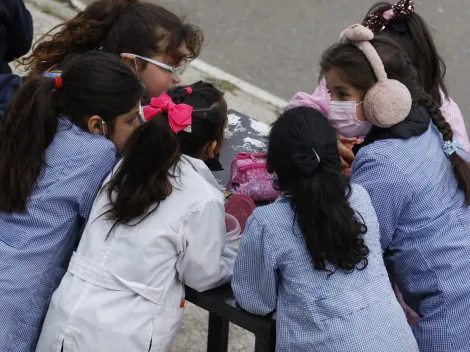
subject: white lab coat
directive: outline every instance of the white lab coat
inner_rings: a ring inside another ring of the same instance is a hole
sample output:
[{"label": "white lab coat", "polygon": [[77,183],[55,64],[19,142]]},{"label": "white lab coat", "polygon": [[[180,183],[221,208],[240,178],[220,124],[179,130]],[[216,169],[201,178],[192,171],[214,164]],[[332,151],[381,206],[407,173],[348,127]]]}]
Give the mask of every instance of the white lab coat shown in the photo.
[{"label": "white lab coat", "polygon": [[169,351],[182,321],[183,309],[180,304],[184,298],[184,284],[202,292],[230,281],[237,249],[226,245],[224,201],[222,190],[206,165],[200,160],[184,156],[180,160],[176,179],[172,179],[173,191],[153,214],[136,226],[120,226],[106,239],[112,223],[100,216],[109,207],[106,191],[98,195],[77,251],[73,256],[67,273],[52,298],[36,352],[60,352],[63,343],[63,352],[102,352]]}]

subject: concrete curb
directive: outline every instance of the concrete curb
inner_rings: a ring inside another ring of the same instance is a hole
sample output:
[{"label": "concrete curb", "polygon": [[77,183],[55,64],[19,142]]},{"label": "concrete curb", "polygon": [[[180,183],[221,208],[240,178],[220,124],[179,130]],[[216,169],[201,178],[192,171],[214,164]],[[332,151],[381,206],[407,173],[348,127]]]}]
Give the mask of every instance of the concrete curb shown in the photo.
[{"label": "concrete curb", "polygon": [[[286,106],[288,102],[268,92],[245,81],[236,77],[225,71],[217,67],[211,65],[200,59],[196,59],[192,62],[191,66],[201,72],[203,76],[214,78],[216,80],[228,82],[229,84],[234,86],[239,90],[255,99],[257,99],[269,104],[276,108],[282,109]],[[86,8],[86,5],[81,0],[70,0],[70,4],[80,11]]]}]

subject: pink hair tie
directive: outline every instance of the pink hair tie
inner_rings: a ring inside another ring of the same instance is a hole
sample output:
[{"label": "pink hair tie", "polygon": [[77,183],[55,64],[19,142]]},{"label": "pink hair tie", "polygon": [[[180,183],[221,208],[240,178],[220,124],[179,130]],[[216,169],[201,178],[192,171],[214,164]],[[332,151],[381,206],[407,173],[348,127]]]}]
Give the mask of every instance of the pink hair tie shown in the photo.
[{"label": "pink hair tie", "polygon": [[191,95],[192,93],[192,88],[188,86],[189,87],[185,87],[185,89],[188,95]]},{"label": "pink hair tie", "polygon": [[392,20],[394,16],[394,12],[393,9],[391,9],[383,13],[383,18],[387,21],[388,21]]}]

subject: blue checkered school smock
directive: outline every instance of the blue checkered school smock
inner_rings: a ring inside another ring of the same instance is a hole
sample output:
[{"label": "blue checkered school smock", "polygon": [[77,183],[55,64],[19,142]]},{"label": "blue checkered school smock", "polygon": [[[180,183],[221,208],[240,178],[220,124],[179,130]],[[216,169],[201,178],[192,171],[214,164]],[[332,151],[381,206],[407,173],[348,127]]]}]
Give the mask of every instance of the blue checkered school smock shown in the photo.
[{"label": "blue checkered school smock", "polygon": [[303,236],[296,222],[289,202],[286,199],[264,207],[257,208],[248,221],[235,263],[232,285],[235,296],[242,308],[254,314],[265,315],[276,310],[277,325],[276,352],[418,352],[417,345],[402,309],[396,299],[384,265],[381,248],[378,222],[368,194],[361,186],[353,185],[353,192],[350,199],[351,205],[364,219],[369,231],[363,236],[370,251],[368,267],[362,271],[355,271],[349,274],[339,270],[329,277],[327,272],[315,270]]},{"label": "blue checkered school smock", "polygon": [[432,123],[428,130],[420,136],[405,140],[397,139],[388,139],[376,141],[362,148],[357,155],[352,170],[352,181],[362,185],[369,193],[377,213],[380,225],[382,246],[385,251],[386,260],[407,304],[421,316],[414,328],[414,332],[421,352],[470,352],[470,279],[470,208],[466,206],[463,191],[459,189],[450,161],[445,155],[442,148],[442,137]]},{"label": "blue checkered school smock", "polygon": [[44,317],[52,294],[58,285],[67,268],[72,249],[78,238],[80,227],[88,216],[97,192],[116,162],[116,151],[114,145],[103,136],[90,134],[82,130],[68,120],[60,118],[57,133],[45,154],[46,164],[28,201],[26,214],[8,214],[0,211],[0,352],[27,352],[34,351]]}]

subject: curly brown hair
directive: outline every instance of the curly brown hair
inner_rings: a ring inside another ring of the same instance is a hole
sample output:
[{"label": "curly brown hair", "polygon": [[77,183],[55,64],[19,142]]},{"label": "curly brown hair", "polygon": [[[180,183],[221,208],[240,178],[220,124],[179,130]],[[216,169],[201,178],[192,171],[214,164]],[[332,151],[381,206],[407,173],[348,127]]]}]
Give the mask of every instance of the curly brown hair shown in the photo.
[{"label": "curly brown hair", "polygon": [[54,66],[62,63],[67,56],[101,48],[109,52],[117,55],[128,52],[143,56],[152,56],[160,54],[167,54],[176,65],[187,57],[180,50],[181,45],[186,44],[189,52],[188,60],[198,56],[203,42],[203,34],[199,27],[186,23],[175,14],[156,4],[142,2],[138,0],[100,0],[93,3],[69,21],[58,25],[40,38],[35,44],[31,55],[20,61],[32,73],[44,72]]}]

